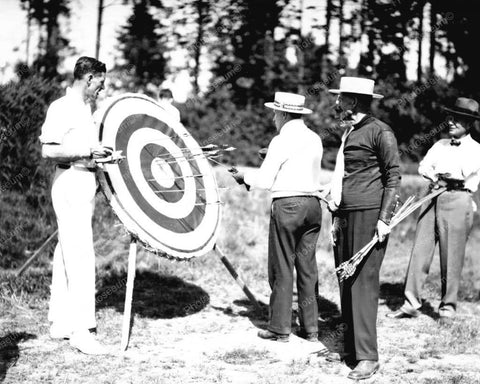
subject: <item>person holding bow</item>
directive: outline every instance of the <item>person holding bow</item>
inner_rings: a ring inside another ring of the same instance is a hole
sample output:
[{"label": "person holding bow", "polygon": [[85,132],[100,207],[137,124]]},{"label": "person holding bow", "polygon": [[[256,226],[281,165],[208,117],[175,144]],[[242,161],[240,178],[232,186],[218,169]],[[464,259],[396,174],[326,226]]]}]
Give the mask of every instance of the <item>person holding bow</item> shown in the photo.
[{"label": "person holding bow", "polygon": [[358,267],[354,275],[346,280],[339,282],[340,288],[342,318],[346,328],[344,339],[344,350],[341,354],[332,353],[327,356],[327,360],[333,361],[345,360],[356,365],[347,377],[357,380],[369,378],[379,370],[376,326],[379,292],[379,273],[387,245],[389,226],[396,200],[396,195],[400,182],[399,156],[396,138],[392,130],[388,125],[371,115],[370,110],[373,99],[379,99],[384,96],[374,93],[374,80],[355,77],[341,77],[340,88],[329,91],[338,95],[336,102],[336,110],[347,125],[337,157],[330,193],[332,199],[329,208],[333,214],[332,237],[336,267],[350,259],[376,235],[379,241]]},{"label": "person holding bow", "polygon": [[480,119],[479,104],[471,99],[459,97],[453,108],[444,108],[448,113],[449,138],[440,140],[433,145],[419,166],[419,173],[431,183],[430,188],[447,187],[446,191],[422,207],[418,220],[415,238],[407,273],[404,292],[405,301],[401,308],[387,315],[392,318],[418,317],[421,306],[421,292],[429,271],[437,242],[439,242],[441,275],[441,301],[438,311],[441,320],[450,321],[456,314],[458,290],[464,261],[466,244],[473,222],[473,215],[476,207],[471,195],[477,190],[480,179],[480,144],[474,141],[469,133],[475,121]]}]

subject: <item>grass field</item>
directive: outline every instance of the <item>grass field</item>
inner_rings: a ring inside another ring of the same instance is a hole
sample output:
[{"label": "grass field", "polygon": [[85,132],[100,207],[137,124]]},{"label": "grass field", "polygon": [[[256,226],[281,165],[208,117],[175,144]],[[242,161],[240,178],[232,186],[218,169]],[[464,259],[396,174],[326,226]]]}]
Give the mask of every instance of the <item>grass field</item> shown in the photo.
[{"label": "grass field", "polygon": [[[124,353],[119,352],[128,249],[128,239],[121,226],[113,225],[111,214],[100,196],[94,226],[97,261],[97,304],[98,338],[111,349],[111,356],[93,357],[83,355],[73,350],[66,341],[51,340],[48,335],[47,309],[51,271],[50,256],[44,255],[22,278],[16,278],[11,270],[0,271],[0,382],[11,383],[319,383],[349,383],[347,366],[327,362],[314,353],[320,348],[293,335],[287,344],[262,341],[255,336],[259,328],[265,327],[266,305],[262,315],[257,314],[214,253],[188,262],[172,261],[156,257],[143,251],[139,251],[133,303],[133,320],[129,350]],[[381,371],[366,383],[480,384],[480,320],[479,293],[480,262],[478,252],[480,237],[478,216],[469,242],[461,287],[457,320],[449,325],[440,324],[436,314],[440,292],[439,266],[436,258],[425,288],[428,309],[417,319],[392,320],[384,316],[402,303],[402,288],[415,228],[415,218],[411,217],[400,225],[392,234],[381,274],[381,296],[378,325]],[[222,228],[218,242],[259,300],[265,303],[270,292],[267,280],[266,261],[269,203],[268,193],[256,191],[248,192],[234,184],[223,170],[219,168],[219,185],[233,187],[223,192],[224,215]],[[323,225],[317,251],[320,287],[320,319],[321,339],[332,351],[339,348],[343,329],[339,315],[338,289],[334,272],[332,251],[328,242],[329,214],[324,210]],[[409,176],[402,181],[402,199],[421,190],[420,178]]]}]

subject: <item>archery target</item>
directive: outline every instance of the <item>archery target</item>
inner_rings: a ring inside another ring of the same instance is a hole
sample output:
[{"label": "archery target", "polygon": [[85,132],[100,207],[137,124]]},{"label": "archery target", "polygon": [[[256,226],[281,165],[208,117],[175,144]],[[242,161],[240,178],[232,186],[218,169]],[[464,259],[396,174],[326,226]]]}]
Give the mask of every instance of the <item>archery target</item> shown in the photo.
[{"label": "archery target", "polygon": [[109,146],[116,151],[121,150],[126,159],[118,164],[104,164],[104,171],[100,173],[100,183],[113,209],[128,231],[133,234],[148,248],[179,258],[188,258],[204,254],[214,247],[221,217],[220,203],[217,186],[213,170],[198,144],[184,127],[151,98],[137,94],[125,94],[112,100],[102,114],[99,136],[102,145]]}]

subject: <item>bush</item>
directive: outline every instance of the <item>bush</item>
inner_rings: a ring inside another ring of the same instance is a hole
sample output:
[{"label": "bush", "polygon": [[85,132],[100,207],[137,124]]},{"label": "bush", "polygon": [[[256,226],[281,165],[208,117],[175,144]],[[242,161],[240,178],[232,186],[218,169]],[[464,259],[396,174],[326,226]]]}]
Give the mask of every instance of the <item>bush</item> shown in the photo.
[{"label": "bush", "polygon": [[54,230],[54,217],[50,196],[50,182],[54,168],[41,157],[41,146],[38,139],[49,103],[61,96],[61,87],[53,82],[35,77],[28,77],[17,82],[13,81],[0,87],[0,215],[1,219],[0,230],[0,267],[14,267],[19,265],[25,257],[23,252],[28,249],[36,249],[48,236]]}]

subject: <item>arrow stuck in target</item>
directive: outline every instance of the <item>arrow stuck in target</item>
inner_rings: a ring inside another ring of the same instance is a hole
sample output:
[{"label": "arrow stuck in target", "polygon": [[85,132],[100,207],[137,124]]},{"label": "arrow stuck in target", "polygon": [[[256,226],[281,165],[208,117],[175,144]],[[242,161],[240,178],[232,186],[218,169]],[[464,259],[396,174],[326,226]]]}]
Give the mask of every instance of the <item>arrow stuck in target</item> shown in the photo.
[{"label": "arrow stuck in target", "polygon": [[[178,189],[174,190],[157,190],[153,192],[155,193],[170,193],[183,192],[188,191],[185,189]],[[230,187],[218,187],[215,189],[220,190],[230,189]],[[195,190],[200,191],[204,191],[209,190],[211,189],[202,188],[198,188]]]}]

